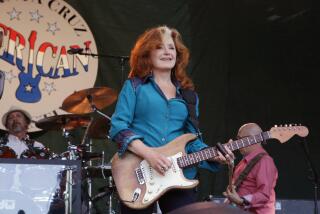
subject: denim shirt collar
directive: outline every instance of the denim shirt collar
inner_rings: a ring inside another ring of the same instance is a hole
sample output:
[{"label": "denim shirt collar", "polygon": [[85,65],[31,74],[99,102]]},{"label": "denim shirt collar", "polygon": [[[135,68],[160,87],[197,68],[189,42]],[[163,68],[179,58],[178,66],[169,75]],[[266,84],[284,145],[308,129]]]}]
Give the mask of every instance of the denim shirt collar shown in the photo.
[{"label": "denim shirt collar", "polygon": [[[181,97],[181,93],[180,88],[181,90],[181,84],[176,78],[174,75],[171,75],[171,80],[174,85],[175,85],[177,94],[177,98],[180,98]],[[149,73],[149,74],[142,78],[141,77],[142,83],[143,84],[144,84],[152,80],[154,80],[153,74],[151,73]]]}]

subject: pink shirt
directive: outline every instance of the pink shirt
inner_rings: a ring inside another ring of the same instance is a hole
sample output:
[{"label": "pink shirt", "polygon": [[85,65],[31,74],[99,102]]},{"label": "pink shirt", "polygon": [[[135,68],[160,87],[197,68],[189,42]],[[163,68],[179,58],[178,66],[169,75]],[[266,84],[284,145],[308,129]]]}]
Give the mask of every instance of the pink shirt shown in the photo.
[{"label": "pink shirt", "polygon": [[[239,195],[247,199],[250,203],[249,211],[254,213],[261,214],[275,214],[275,192],[274,190],[278,176],[278,172],[272,158],[267,154],[262,157],[256,164],[249,173],[240,186],[237,191]],[[261,147],[252,152],[244,157],[235,168],[233,179],[233,183],[235,181],[246,166],[256,155],[262,152],[268,153]]]}]

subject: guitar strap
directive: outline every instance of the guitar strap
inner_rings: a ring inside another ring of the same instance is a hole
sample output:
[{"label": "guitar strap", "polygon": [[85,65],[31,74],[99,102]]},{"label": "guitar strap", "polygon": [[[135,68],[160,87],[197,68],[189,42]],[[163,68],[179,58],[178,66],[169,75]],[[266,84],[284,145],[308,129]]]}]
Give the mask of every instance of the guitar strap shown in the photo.
[{"label": "guitar strap", "polygon": [[199,123],[198,118],[196,114],[196,112],[197,96],[195,92],[195,91],[188,89],[180,89],[181,94],[184,100],[186,101],[189,114],[189,119],[194,127],[197,131],[199,134]]},{"label": "guitar strap", "polygon": [[237,190],[243,181],[247,176],[252,169],[259,161],[265,154],[266,156],[266,153],[264,152],[257,154],[247,165],[243,171],[241,173],[236,180],[234,184],[236,188]]}]

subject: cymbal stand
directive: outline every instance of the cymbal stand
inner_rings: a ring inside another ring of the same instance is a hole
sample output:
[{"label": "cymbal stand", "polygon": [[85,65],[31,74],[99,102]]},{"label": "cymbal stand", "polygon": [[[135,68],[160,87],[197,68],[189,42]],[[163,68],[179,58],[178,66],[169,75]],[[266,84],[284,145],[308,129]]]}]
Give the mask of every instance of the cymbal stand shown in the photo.
[{"label": "cymbal stand", "polygon": [[64,194],[65,198],[65,213],[70,214],[72,213],[72,184],[73,186],[72,177],[72,169],[67,169],[66,174],[66,189]]},{"label": "cymbal stand", "polygon": [[109,176],[108,179],[108,187],[109,191],[107,199],[106,204],[108,208],[108,213],[111,214],[115,214],[115,210],[113,209],[112,202],[112,198],[114,191],[113,183],[113,179],[112,176]]},{"label": "cymbal stand", "polygon": [[73,145],[71,142],[71,135],[69,131],[64,128],[63,127],[62,132],[63,132],[62,135],[67,141],[68,146],[67,149],[69,153],[68,158],[66,159],[72,160],[76,160],[77,158],[76,152],[77,150],[77,146]]},{"label": "cymbal stand", "polygon": [[69,131],[64,128],[62,130],[62,135],[66,140],[67,138],[67,142],[69,146],[71,144],[71,140],[69,139],[71,139],[71,135]]},{"label": "cymbal stand", "polygon": [[[88,187],[88,192],[89,200],[92,196],[92,179],[89,177],[86,178]],[[92,202],[90,199],[88,202],[88,208],[89,214],[91,214],[92,208]],[[89,147],[89,151],[92,152],[92,141],[90,138]],[[92,166],[92,162],[91,159],[88,163],[89,166]]]},{"label": "cymbal stand", "polygon": [[92,111],[97,113],[106,118],[110,121],[111,121],[111,118],[107,115],[100,111],[93,103],[92,97],[89,93],[87,96],[87,98],[90,104]]},{"label": "cymbal stand", "polygon": [[[86,147],[89,146],[89,152],[92,152],[92,140],[88,138],[88,132],[90,127],[91,127],[93,120],[92,116],[91,119],[86,129],[82,140],[81,145],[85,145],[86,146],[84,148],[86,153]],[[89,199],[92,197],[92,180],[89,176],[88,178],[86,178],[87,185],[88,185],[87,189],[87,193],[89,197]],[[92,209],[92,203],[90,199],[88,202],[87,207],[88,205],[88,213],[90,214]],[[88,162],[89,167],[90,166],[92,166],[92,162],[90,159]],[[88,143],[86,142],[89,141]],[[84,161],[83,164],[85,163]]]},{"label": "cymbal stand", "polygon": [[113,180],[112,176],[108,176],[108,178],[107,182],[108,182],[107,186],[103,187],[103,190],[99,193],[93,197],[92,198],[92,202],[94,203],[99,200],[106,197],[106,200],[105,202],[108,212],[106,213],[111,214],[115,214],[116,212],[116,211],[113,207],[113,197],[115,190],[113,182]]},{"label": "cymbal stand", "polygon": [[[72,169],[67,169],[66,172],[66,188],[64,193],[65,207],[65,213],[71,214],[72,212],[72,184],[73,186],[72,179]],[[68,157],[69,160],[75,160],[77,159],[77,155],[76,150],[77,152],[77,146],[73,145],[71,142],[71,135],[69,131],[64,128],[62,129],[63,135],[62,133],[63,137],[67,139],[68,149],[69,154]]]}]

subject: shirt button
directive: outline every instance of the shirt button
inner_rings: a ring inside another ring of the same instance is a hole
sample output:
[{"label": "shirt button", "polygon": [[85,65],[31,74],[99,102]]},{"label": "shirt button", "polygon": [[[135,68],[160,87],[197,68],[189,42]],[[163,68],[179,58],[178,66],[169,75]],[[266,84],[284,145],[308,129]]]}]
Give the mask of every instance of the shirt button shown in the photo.
[{"label": "shirt button", "polygon": [[163,143],[165,140],[165,138],[162,138]]}]

